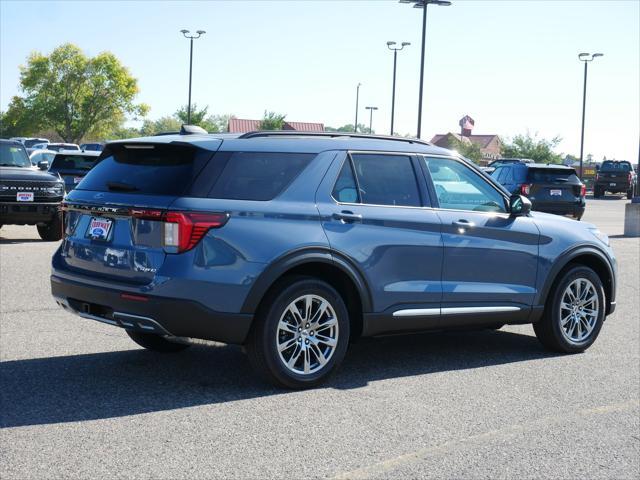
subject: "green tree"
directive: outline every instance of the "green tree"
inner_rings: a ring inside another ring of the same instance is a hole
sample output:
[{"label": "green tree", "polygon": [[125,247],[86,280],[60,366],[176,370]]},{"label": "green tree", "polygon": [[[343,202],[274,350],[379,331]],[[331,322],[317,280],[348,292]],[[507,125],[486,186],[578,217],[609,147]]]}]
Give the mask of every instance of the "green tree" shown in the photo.
[{"label": "green tree", "polygon": [[176,132],[180,131],[182,123],[181,121],[173,116],[167,116],[154,120],[145,120],[140,130],[140,135],[145,136],[151,136],[159,133]]},{"label": "green tree", "polygon": [[149,108],[145,105],[133,103],[138,91],[137,81],[112,53],[103,52],[90,59],[74,44],[62,44],[48,56],[33,52],[29,57],[26,66],[21,67],[20,86],[23,95],[14,97],[5,115],[8,119],[7,124],[12,127],[22,126],[21,135],[28,135],[36,130],[51,129],[58,133],[64,141],[79,143],[87,134],[98,139],[121,125],[127,115],[143,116]]},{"label": "green tree", "polygon": [[260,122],[258,126],[258,130],[265,130],[269,131],[276,130],[282,130],[284,125],[285,114],[279,114],[275,112],[268,112],[265,110],[263,119]]},{"label": "green tree", "polygon": [[563,157],[553,151],[559,144],[563,140],[558,136],[549,140],[542,138],[538,138],[537,135],[531,136],[529,132],[525,134],[517,135],[509,142],[503,141],[503,144],[501,153],[504,158],[528,158],[540,163],[562,163]]},{"label": "green tree", "polygon": [[449,134],[448,140],[449,148],[454,150],[464,157],[471,160],[476,163],[480,161],[482,157],[480,146],[472,141],[466,142],[461,141],[454,136]]},{"label": "green tree", "polygon": [[[347,124],[340,127],[336,128],[328,126],[325,127],[325,131],[330,132],[341,132],[352,133],[354,132],[354,128],[353,124]],[[367,126],[366,128],[364,124],[359,123],[358,126],[358,132],[367,132],[368,134],[368,128]]]}]

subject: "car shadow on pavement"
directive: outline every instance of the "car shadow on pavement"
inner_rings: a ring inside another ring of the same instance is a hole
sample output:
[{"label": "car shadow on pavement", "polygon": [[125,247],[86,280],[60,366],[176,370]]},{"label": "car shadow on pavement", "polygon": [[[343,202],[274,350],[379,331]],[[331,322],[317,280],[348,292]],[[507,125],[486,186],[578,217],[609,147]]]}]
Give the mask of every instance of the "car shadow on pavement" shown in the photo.
[{"label": "car shadow on pavement", "polygon": [[13,244],[34,243],[45,243],[43,240],[39,239],[25,239],[5,238],[1,236],[0,237],[0,245],[7,244]]},{"label": "car shadow on pavement", "polygon": [[[222,346],[216,347],[195,346],[179,354],[158,354],[140,349],[121,351],[0,362],[0,424],[0,428],[102,419],[282,394],[289,392],[265,384],[256,377],[238,346]],[[521,362],[553,356],[543,350],[535,337],[503,331],[475,331],[425,334],[366,339],[352,345],[342,366],[323,388],[348,389],[363,387],[372,381]]]}]

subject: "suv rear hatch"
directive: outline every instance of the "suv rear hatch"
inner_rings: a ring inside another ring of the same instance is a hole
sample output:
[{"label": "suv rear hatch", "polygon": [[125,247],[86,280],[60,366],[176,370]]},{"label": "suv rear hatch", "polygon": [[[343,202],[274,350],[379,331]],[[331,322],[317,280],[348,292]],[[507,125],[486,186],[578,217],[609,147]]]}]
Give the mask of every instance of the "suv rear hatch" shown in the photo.
[{"label": "suv rear hatch", "polygon": [[65,191],[70,192],[94,166],[98,158],[96,154],[84,154],[79,152],[78,154],[72,154],[60,153],[56,154],[49,168],[50,172],[59,174],[63,179],[65,183]]},{"label": "suv rear hatch", "polygon": [[527,193],[533,202],[545,204],[570,202],[572,203],[580,201],[581,197],[585,195],[585,187],[577,176],[575,170],[570,168],[559,168],[546,167],[528,167],[527,184],[523,185],[523,193]]},{"label": "suv rear hatch", "polygon": [[[191,218],[189,214],[170,212],[171,204],[180,196],[188,194],[199,174],[221,144],[209,141],[206,149],[185,143],[120,143],[108,145],[97,164],[67,197],[65,209],[65,239],[62,245],[60,259],[63,268],[88,276],[95,276],[139,285],[150,283],[163,264],[167,254],[190,249],[188,242],[191,235],[217,226],[214,220],[227,221],[222,217]],[[203,221],[208,223],[208,229],[199,228]]]}]

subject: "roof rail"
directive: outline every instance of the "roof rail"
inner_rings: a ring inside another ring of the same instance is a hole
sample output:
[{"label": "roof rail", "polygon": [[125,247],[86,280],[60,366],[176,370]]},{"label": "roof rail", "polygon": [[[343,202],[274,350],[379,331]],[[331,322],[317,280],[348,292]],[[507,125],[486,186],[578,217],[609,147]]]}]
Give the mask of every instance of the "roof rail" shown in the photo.
[{"label": "roof rail", "polygon": [[317,137],[336,138],[343,137],[367,139],[372,139],[398,141],[416,144],[428,145],[431,146],[431,143],[418,139],[400,137],[384,135],[378,135],[364,134],[345,132],[312,132],[290,131],[251,131],[240,136],[237,138],[244,139],[266,137],[276,137],[280,136],[287,137]]}]

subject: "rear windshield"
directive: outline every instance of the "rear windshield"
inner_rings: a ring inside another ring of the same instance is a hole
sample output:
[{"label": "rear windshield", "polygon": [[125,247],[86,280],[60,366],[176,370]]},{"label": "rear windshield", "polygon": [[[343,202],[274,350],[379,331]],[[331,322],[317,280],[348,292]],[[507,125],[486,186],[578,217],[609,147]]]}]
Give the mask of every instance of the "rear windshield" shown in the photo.
[{"label": "rear windshield", "polygon": [[631,171],[631,164],[628,162],[622,162],[604,161],[601,166],[600,171],[614,171],[627,172]]},{"label": "rear windshield", "polygon": [[315,154],[297,153],[255,152],[221,152],[216,155],[211,163],[213,168],[220,171],[207,196],[211,198],[251,200],[264,201],[270,200],[282,192],[315,156]]},{"label": "rear windshield", "polygon": [[574,169],[565,169],[543,168],[544,169],[529,168],[529,181],[533,183],[556,182],[577,182],[578,178]]},{"label": "rear windshield", "polygon": [[92,169],[98,158],[97,156],[67,155],[57,154],[54,159],[49,169],[53,171],[62,170],[80,170],[87,171]]},{"label": "rear windshield", "polygon": [[6,143],[0,143],[0,166],[26,167],[30,167],[31,163],[25,149],[20,144],[19,146]]},{"label": "rear windshield", "polygon": [[192,183],[206,162],[211,156],[212,152],[198,149],[188,145],[173,145],[133,144],[109,146],[103,153],[102,158],[88,174],[77,188],[82,190],[164,195],[182,195]]}]

